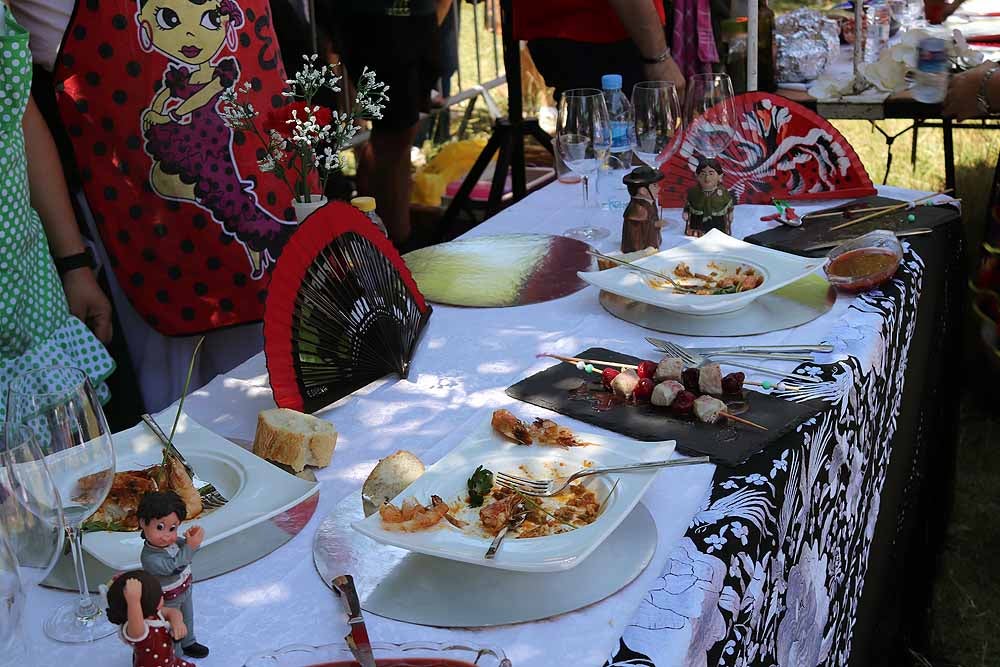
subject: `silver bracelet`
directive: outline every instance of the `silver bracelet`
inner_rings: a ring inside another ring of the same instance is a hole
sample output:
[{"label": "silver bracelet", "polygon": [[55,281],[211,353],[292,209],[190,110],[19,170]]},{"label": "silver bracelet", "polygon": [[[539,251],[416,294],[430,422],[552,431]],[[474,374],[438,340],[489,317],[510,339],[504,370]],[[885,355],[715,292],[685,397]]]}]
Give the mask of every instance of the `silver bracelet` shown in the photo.
[{"label": "silver bracelet", "polygon": [[995,63],[987,72],[982,79],[977,98],[977,105],[982,114],[987,116],[996,114],[998,111],[993,110],[989,100],[988,87],[990,81],[993,76],[1000,68],[1000,63]]},{"label": "silver bracelet", "polygon": [[642,57],[642,62],[648,65],[658,64],[664,62],[670,58],[672,54],[669,46],[660,54],[654,58],[648,58]]}]

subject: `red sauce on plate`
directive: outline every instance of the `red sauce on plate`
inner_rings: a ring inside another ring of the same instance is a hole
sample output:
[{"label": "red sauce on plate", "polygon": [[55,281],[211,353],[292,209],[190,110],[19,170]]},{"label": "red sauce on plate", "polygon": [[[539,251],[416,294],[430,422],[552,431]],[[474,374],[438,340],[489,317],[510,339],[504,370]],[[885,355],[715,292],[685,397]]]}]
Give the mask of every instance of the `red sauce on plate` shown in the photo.
[{"label": "red sauce on plate", "polygon": [[[377,667],[476,667],[473,663],[458,660],[430,658],[402,658],[398,659],[388,658],[380,658],[376,660]],[[338,661],[334,662],[319,663],[309,667],[360,667],[358,662],[352,661]]]},{"label": "red sauce on plate", "polygon": [[854,291],[868,289],[877,285],[891,277],[896,271],[900,260],[899,256],[892,252],[876,248],[860,248],[845,253],[833,259],[825,269],[832,282],[839,287]]}]

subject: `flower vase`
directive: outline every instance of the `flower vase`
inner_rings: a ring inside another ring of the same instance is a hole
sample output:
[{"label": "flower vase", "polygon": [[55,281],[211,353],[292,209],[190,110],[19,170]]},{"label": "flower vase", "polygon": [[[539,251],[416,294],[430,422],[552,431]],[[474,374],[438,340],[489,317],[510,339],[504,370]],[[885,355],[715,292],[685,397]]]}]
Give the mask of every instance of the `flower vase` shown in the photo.
[{"label": "flower vase", "polygon": [[326,204],[328,200],[324,195],[318,194],[308,195],[308,201],[303,202],[296,199],[292,200],[295,212],[296,220],[300,224],[312,213]]}]

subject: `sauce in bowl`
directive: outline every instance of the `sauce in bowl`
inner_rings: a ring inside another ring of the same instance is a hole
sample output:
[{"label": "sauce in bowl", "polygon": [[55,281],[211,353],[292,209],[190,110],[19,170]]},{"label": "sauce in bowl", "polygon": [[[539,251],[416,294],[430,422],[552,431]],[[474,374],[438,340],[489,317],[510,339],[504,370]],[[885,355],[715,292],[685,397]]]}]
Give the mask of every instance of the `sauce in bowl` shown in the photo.
[{"label": "sauce in bowl", "polygon": [[900,263],[900,256],[891,250],[873,247],[862,247],[837,256],[830,261],[826,268],[826,272],[831,282],[838,287],[850,291],[858,291],[872,288],[894,275]]}]

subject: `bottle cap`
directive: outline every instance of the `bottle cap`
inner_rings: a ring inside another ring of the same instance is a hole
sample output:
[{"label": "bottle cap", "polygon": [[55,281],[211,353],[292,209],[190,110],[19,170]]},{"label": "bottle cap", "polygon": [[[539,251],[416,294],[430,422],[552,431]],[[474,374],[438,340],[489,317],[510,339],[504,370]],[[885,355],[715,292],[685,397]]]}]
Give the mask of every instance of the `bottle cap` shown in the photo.
[{"label": "bottle cap", "polygon": [[622,87],[622,76],[618,74],[606,74],[601,77],[601,85],[604,90],[620,90]]},{"label": "bottle cap", "polygon": [[359,196],[350,200],[351,205],[366,213],[374,211],[376,208],[376,201],[374,197],[366,196]]}]

